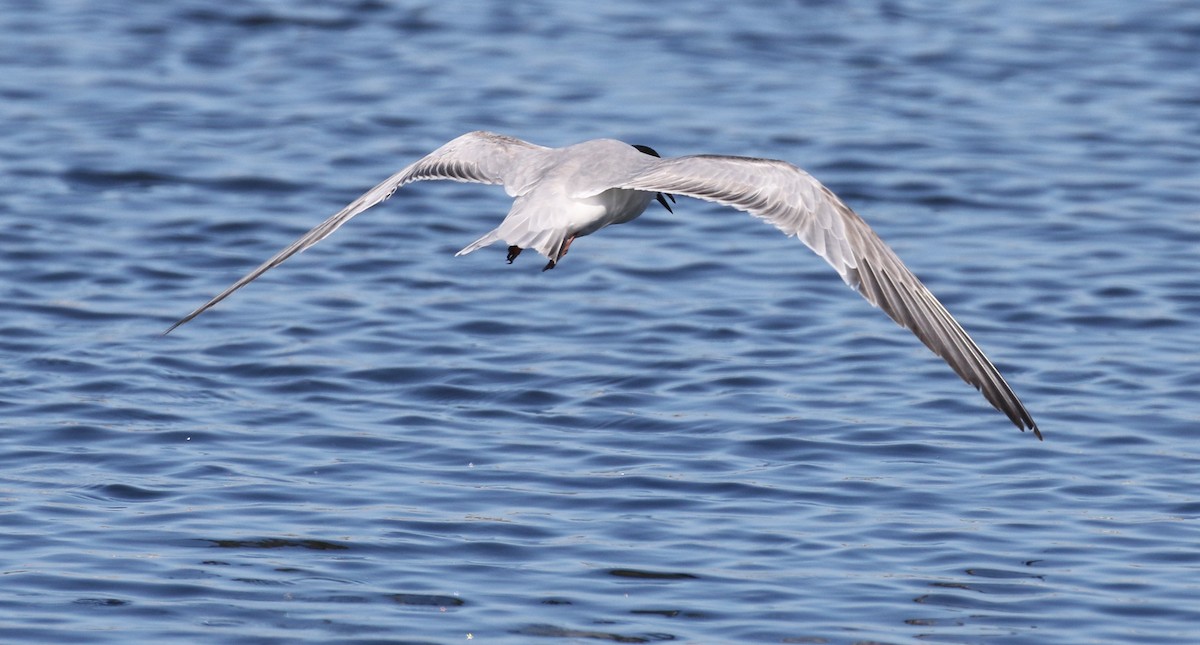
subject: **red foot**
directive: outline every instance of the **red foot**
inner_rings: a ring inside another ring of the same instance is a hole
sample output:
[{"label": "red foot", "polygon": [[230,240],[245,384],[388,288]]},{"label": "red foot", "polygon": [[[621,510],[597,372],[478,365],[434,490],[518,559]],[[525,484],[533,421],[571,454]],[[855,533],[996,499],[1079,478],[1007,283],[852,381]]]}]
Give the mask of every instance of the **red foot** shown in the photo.
[{"label": "red foot", "polygon": [[550,260],[542,271],[546,271],[554,268],[559,260],[567,253],[571,244],[575,238],[575,236],[570,236],[564,242],[556,257]]}]

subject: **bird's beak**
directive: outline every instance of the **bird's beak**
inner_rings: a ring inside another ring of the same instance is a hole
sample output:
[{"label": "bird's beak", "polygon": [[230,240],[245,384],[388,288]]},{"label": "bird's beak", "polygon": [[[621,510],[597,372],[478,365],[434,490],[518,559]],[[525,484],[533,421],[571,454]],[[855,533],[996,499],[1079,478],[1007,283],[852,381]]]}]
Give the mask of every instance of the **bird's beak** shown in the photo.
[{"label": "bird's beak", "polygon": [[672,207],[667,203],[666,198],[670,198],[671,202],[675,204],[676,200],[672,194],[665,194],[660,192],[656,194],[656,199],[668,212],[673,213]]}]

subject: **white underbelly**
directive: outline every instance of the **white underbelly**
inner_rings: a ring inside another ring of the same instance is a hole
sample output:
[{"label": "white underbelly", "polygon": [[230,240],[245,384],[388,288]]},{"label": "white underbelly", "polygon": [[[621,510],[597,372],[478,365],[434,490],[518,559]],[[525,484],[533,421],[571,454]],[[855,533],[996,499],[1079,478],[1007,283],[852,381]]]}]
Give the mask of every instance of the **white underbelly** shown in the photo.
[{"label": "white underbelly", "polygon": [[574,219],[573,233],[578,236],[588,235],[608,225],[624,223],[633,220],[642,214],[653,197],[652,193],[619,189],[611,189],[593,197],[578,202],[581,206],[579,211],[580,217]]}]

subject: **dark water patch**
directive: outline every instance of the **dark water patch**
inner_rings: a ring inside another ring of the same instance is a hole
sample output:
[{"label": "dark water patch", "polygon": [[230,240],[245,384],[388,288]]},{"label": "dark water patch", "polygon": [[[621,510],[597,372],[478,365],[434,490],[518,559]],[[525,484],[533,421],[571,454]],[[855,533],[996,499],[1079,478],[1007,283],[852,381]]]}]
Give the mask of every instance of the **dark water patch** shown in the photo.
[{"label": "dark water patch", "polygon": [[704,618],[704,614],[694,614],[678,609],[635,609],[630,611],[630,615],[645,615],[658,616],[666,618],[675,618],[679,617],[692,618]]},{"label": "dark water patch", "polygon": [[1031,578],[1040,580],[1044,579],[1044,575],[1025,571],[1021,571],[990,569],[981,568],[979,569],[968,569],[964,571],[967,575],[981,577],[981,578],[998,579]]},{"label": "dark water patch", "polygon": [[426,366],[415,367],[399,366],[390,366],[363,370],[357,370],[345,373],[343,377],[368,381],[381,384],[392,385],[422,383],[443,376],[440,372]]},{"label": "dark water patch", "polygon": [[256,586],[289,586],[292,584],[286,581],[251,578],[234,577],[229,579],[234,582]]},{"label": "dark water patch", "polygon": [[394,437],[360,434],[334,433],[327,429],[319,433],[285,437],[281,441],[290,445],[305,446],[331,451],[347,456],[357,453],[364,453],[369,454],[400,449],[407,447],[422,448],[423,444],[416,442],[403,442]]},{"label": "dark water patch", "polygon": [[167,498],[172,494],[164,490],[156,490],[125,484],[108,484],[89,488],[87,493],[89,497],[106,501],[149,502]]},{"label": "dark water patch", "polygon": [[161,425],[170,425],[182,423],[187,418],[176,414],[150,409],[139,406],[114,406],[104,405],[91,408],[87,413],[88,418],[97,421],[107,421],[126,424],[134,422]]},{"label": "dark water patch", "polygon": [[446,420],[439,415],[430,415],[406,414],[385,419],[383,423],[389,427],[417,430],[418,429],[434,430],[446,426]]},{"label": "dark water patch", "polygon": [[230,549],[281,549],[296,548],[319,551],[336,551],[349,550],[350,546],[329,541],[319,540],[298,540],[282,538],[263,538],[256,540],[212,539],[204,541],[215,547]]},{"label": "dark water patch", "polygon": [[268,386],[266,390],[294,396],[308,395],[303,399],[316,405],[320,405],[338,401],[330,396],[337,393],[353,394],[359,391],[340,379],[328,378],[321,379],[311,378],[298,378]]},{"label": "dark water patch", "polygon": [[501,393],[493,398],[498,405],[509,406],[515,406],[521,408],[543,408],[555,406],[569,402],[571,399],[555,392],[538,389],[519,389],[512,393]]},{"label": "dark water patch", "polygon": [[445,385],[423,385],[414,387],[409,390],[413,398],[422,401],[441,404],[452,403],[463,403],[476,402],[486,398],[486,394],[481,390]]},{"label": "dark water patch", "polygon": [[977,597],[969,595],[948,593],[932,593],[920,595],[913,598],[913,602],[922,605],[930,605],[961,610],[970,610],[974,612],[1003,613],[1013,613],[1024,609],[1018,606],[1011,606],[1003,602],[989,602]]},{"label": "dark water patch", "polygon": [[60,321],[99,323],[113,322],[124,320],[141,320],[142,313],[119,312],[96,309],[92,306],[81,303],[61,304],[27,303],[21,309],[26,313],[36,314],[46,319],[44,325]]},{"label": "dark water patch", "polygon": [[397,593],[389,596],[392,601],[398,604],[406,606],[427,607],[435,607],[442,609],[456,607],[462,607],[467,605],[466,600],[456,596],[449,596],[433,594],[403,593]]},{"label": "dark water patch", "polygon": [[142,188],[160,184],[175,184],[185,182],[184,178],[159,172],[144,170],[107,171],[85,168],[75,168],[65,171],[62,176],[68,183],[95,188],[107,188],[129,186]]},{"label": "dark water patch", "polygon": [[238,192],[251,194],[272,193],[292,193],[305,189],[304,185],[293,182],[272,178],[248,176],[239,176],[197,180],[192,178],[191,183],[214,190],[230,192]]},{"label": "dark water patch", "polygon": [[284,364],[264,361],[264,362],[239,363],[226,366],[229,374],[234,377],[256,381],[265,380],[283,379],[290,383],[301,379],[318,377],[329,371],[328,367],[322,365],[308,364]]},{"label": "dark water patch", "polygon": [[74,604],[89,607],[119,607],[129,605],[130,601],[114,598],[80,598],[74,601]]},{"label": "dark water patch", "polygon": [[1193,519],[1200,517],[1200,501],[1188,502],[1175,505],[1168,508],[1170,514],[1184,518]]},{"label": "dark water patch", "polygon": [[471,321],[455,326],[454,331],[467,335],[484,337],[491,336],[506,336],[529,332],[524,325],[515,324],[502,321],[482,321]]},{"label": "dark water patch", "polygon": [[568,639],[583,639],[623,643],[649,643],[676,640],[674,635],[663,633],[655,633],[643,635],[633,635],[594,630],[576,629],[547,624],[534,624],[510,632],[523,637],[534,637]]},{"label": "dark water patch", "polygon": [[610,569],[606,573],[614,577],[653,580],[687,580],[698,579],[699,576],[687,573],[655,571],[631,569]]},{"label": "dark water patch", "polygon": [[[325,16],[285,12],[256,11],[245,8],[223,8],[219,10],[203,9],[190,9],[180,14],[181,19],[203,23],[217,23],[244,29],[254,30],[291,28],[322,29],[341,31],[354,28],[361,20],[355,17],[331,15]],[[360,3],[360,7],[371,8],[372,3]]]}]

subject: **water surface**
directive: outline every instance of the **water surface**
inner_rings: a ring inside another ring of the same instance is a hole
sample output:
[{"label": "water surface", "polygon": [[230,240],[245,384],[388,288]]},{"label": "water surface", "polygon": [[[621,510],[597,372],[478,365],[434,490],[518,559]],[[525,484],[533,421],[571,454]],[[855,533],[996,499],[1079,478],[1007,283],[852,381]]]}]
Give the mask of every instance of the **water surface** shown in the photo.
[{"label": "water surface", "polygon": [[[5,642],[353,643],[710,642],[1194,643],[1200,622],[1197,424],[1200,198],[1196,86],[1200,14],[1190,3],[1095,2],[1063,9],[1034,2],[842,5],[835,3],[304,3],[262,1],[220,7],[209,2],[13,4],[0,14],[0,262],[0,574],[0,634]],[[164,328],[384,177],[454,136],[473,129],[490,129],[556,146],[605,135],[651,145],[667,155],[712,152],[790,159],[826,182],[880,231],[998,363],[1046,433],[1045,443],[1020,433],[912,337],[861,300],[803,246],[738,212],[691,200],[580,241],[554,272],[532,257],[505,266],[501,247],[454,259],[453,253],[496,224],[509,207],[502,190],[478,185],[416,184],[165,339]]]}]

